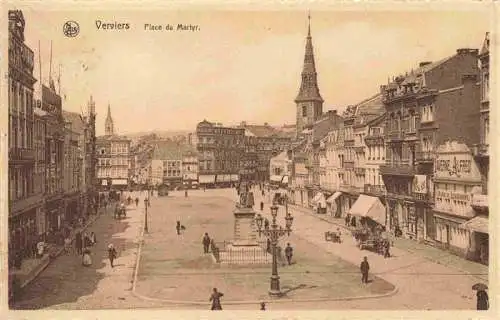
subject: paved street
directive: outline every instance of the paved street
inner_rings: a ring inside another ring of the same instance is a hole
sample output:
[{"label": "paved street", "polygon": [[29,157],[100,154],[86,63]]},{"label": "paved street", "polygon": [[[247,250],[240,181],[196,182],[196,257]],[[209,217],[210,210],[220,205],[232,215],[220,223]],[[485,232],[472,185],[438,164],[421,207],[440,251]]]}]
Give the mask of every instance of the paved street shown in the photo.
[{"label": "paved street", "polygon": [[[233,238],[234,217],[232,213],[235,202],[225,196],[230,190],[209,190],[205,192],[200,190],[189,192],[189,197],[185,198],[183,192],[174,192],[168,196],[155,200],[150,218],[150,232],[145,238],[145,244],[142,248],[138,282],[136,292],[146,298],[160,299],[165,302],[174,301],[205,303],[213,286],[225,293],[227,303],[234,303],[241,301],[257,301],[268,299],[268,293],[271,265],[251,268],[246,267],[220,266],[213,262],[211,255],[203,255],[201,242],[202,236],[206,232],[217,241],[227,241]],[[347,263],[299,237],[293,235],[283,241],[292,243],[295,253],[293,266],[280,267],[281,283],[283,290],[288,290],[287,299],[330,299],[387,294],[393,290],[393,286],[386,282],[376,278],[369,284],[365,286],[361,284],[357,266]],[[177,235],[175,230],[176,220],[187,228],[181,235]]]},{"label": "paved street", "polygon": [[[231,239],[233,231],[232,209],[236,198],[235,190],[224,190],[190,191],[188,199],[184,198],[183,192],[174,192],[167,197],[153,198],[149,218],[150,232],[145,238],[135,295],[131,292],[138,244],[144,216],[142,204],[137,210],[134,205],[129,208],[127,219],[116,221],[109,215],[101,216],[89,230],[98,234],[98,244],[92,249],[94,262],[90,268],[82,267],[79,256],[60,256],[30,285],[15,306],[16,309],[88,309],[133,308],[204,309],[208,307],[207,299],[211,287],[219,287],[226,295],[223,300],[224,309],[258,310],[257,300],[269,300],[266,294],[269,279],[270,267],[258,268],[225,268],[216,266],[209,256],[202,256],[201,235],[206,231],[218,241]],[[291,242],[295,249],[295,265],[279,268],[283,287],[298,287],[288,295],[293,301],[268,302],[268,310],[329,309],[475,309],[475,298],[470,288],[477,279],[445,266],[434,263],[416,254],[393,248],[394,257],[389,259],[355,248],[352,238],[344,232],[342,245],[324,241],[324,231],[332,229],[332,225],[299,209],[289,208],[294,216],[293,235],[281,242]],[[309,302],[305,298],[316,299],[378,294],[390,291],[390,286],[380,279],[364,287],[359,282],[358,263],[364,255],[368,256],[372,273],[397,286],[397,293],[389,297],[373,299]],[[111,269],[107,260],[106,246],[111,240],[120,252],[115,268]],[[175,223],[178,219],[187,228],[181,236],[176,236]],[[282,220],[284,209],[280,208],[277,219]],[[263,214],[268,215],[269,207],[267,203]],[[181,300],[179,304],[168,300]],[[256,204],[261,201],[257,194]]]},{"label": "paved street", "polygon": [[[137,247],[136,240],[142,226],[143,216],[140,210],[136,210],[135,205],[128,208],[127,218],[119,221],[113,219],[111,214],[102,215],[87,231],[96,233],[98,242],[92,249],[93,266],[83,268],[80,255],[61,255],[43,271],[41,275],[25,289],[22,295],[13,307],[17,309],[38,309],[42,308],[57,309],[86,309],[129,308],[132,304],[143,305],[147,303],[140,301],[132,302],[135,298],[130,294],[131,284],[136,258],[136,251]],[[107,246],[111,241],[117,249],[119,255],[114,270],[110,266],[107,257]]]},{"label": "paved street", "polygon": [[[395,248],[390,249],[393,257],[385,259],[381,256],[366,250],[362,251],[355,247],[355,243],[349,232],[343,231],[343,244],[336,244],[324,241],[324,232],[338,227],[329,223],[299,209],[290,206],[289,211],[294,215],[294,232],[325,250],[338,256],[347,261],[358,264],[364,256],[368,257],[372,272],[397,286],[399,291],[395,296],[383,299],[383,305],[385,309],[427,309],[431,310],[454,309],[475,309],[475,295],[471,288],[473,284],[482,280],[451,268],[432,262],[419,255]],[[381,307],[381,301],[371,300],[353,301],[346,303],[346,308],[367,309],[376,309]],[[264,213],[270,217],[269,204],[264,196],[266,206]],[[260,203],[262,197],[256,192],[256,203]],[[281,205],[279,211],[283,217],[285,209]]]}]

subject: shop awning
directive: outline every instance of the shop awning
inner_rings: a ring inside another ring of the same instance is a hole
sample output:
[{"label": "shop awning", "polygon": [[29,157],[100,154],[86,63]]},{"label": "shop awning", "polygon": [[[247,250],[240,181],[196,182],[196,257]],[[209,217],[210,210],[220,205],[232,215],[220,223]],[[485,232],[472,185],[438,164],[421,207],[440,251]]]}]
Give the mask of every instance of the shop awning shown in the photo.
[{"label": "shop awning", "polygon": [[282,176],[275,175],[271,175],[273,176],[270,176],[270,181],[273,182],[279,182],[277,183],[281,182],[282,178]]},{"label": "shop awning", "polygon": [[460,225],[461,228],[466,229],[472,231],[488,234],[488,217],[483,215],[479,215],[465,222]]},{"label": "shop awning", "polygon": [[351,208],[349,213],[354,216],[367,217],[382,225],[385,225],[386,217],[385,207],[383,205],[377,197],[373,197],[365,195],[360,195],[354,204]]},{"label": "shop awning", "polygon": [[334,203],[334,202],[342,193],[338,191],[336,192],[325,201],[328,203]]},{"label": "shop awning", "polygon": [[284,184],[288,184],[289,177],[286,175],[282,177],[281,183]]},{"label": "shop awning", "polygon": [[199,183],[214,183],[215,181],[215,175],[200,175],[199,178]]},{"label": "shop awning", "polygon": [[326,207],[326,201],[323,193],[319,192],[318,192],[313,199],[312,202],[313,205],[318,205],[322,207]]}]

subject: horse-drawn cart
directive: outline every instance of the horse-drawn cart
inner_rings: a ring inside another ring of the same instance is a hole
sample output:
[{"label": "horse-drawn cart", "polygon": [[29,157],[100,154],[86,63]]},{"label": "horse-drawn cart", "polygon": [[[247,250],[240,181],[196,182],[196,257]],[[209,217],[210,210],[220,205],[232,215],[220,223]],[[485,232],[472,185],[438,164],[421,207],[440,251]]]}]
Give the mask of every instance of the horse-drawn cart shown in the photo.
[{"label": "horse-drawn cart", "polygon": [[330,241],[336,243],[341,243],[341,237],[340,233],[330,231],[326,231],[328,232],[325,232],[325,241]]},{"label": "horse-drawn cart", "polygon": [[114,217],[116,219],[122,219],[126,217],[126,209],[124,205],[122,204],[123,205],[118,206],[115,208]]}]

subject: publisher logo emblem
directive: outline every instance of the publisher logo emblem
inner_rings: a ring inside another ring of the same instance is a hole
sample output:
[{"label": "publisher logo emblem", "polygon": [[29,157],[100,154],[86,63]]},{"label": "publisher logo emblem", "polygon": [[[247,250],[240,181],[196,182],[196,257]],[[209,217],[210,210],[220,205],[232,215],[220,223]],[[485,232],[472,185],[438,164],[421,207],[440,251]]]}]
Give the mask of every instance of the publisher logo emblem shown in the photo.
[{"label": "publisher logo emblem", "polygon": [[74,21],[68,21],[64,23],[63,28],[63,32],[65,36],[70,37],[75,37],[79,34],[80,28],[78,23]]}]

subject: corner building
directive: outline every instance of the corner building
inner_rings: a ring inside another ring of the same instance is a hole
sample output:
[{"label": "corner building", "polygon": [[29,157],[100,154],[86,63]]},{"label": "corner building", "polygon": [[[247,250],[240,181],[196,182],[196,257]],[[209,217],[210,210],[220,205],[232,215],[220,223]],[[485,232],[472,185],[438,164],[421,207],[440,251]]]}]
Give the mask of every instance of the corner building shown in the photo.
[{"label": "corner building", "polygon": [[436,242],[435,219],[447,219],[451,221],[449,217],[433,212],[433,188],[434,163],[437,147],[450,140],[455,140],[470,145],[478,142],[479,138],[478,98],[479,90],[477,83],[478,68],[477,63],[478,49],[458,49],[454,55],[433,63],[429,62],[422,62],[417,69],[396,77],[386,85],[381,86],[383,101],[387,113],[385,128],[386,156],[385,164],[379,168],[387,190],[387,227],[394,232],[401,232],[404,237],[430,242]]}]

